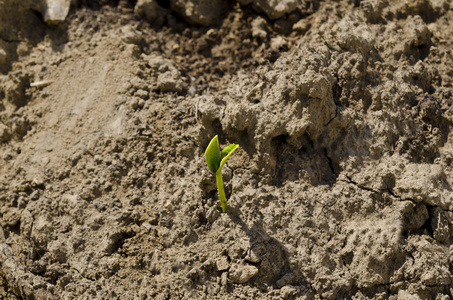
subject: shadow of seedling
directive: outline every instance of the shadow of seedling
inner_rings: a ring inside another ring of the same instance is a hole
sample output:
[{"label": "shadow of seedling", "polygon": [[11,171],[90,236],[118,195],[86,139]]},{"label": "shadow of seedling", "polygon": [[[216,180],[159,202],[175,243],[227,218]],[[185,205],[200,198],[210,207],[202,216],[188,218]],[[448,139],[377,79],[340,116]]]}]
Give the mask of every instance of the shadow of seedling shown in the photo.
[{"label": "shadow of seedling", "polygon": [[261,222],[256,222],[250,229],[247,225],[241,218],[242,214],[241,210],[236,207],[230,207],[228,214],[232,222],[241,227],[241,228],[248,237],[250,246],[247,250],[243,259],[243,263],[253,265],[258,269],[258,273],[249,280],[247,284],[254,286],[258,285],[265,290],[267,285],[272,285],[280,288],[286,285],[299,285],[300,278],[294,274],[290,267],[287,248],[281,242],[267,234]]}]

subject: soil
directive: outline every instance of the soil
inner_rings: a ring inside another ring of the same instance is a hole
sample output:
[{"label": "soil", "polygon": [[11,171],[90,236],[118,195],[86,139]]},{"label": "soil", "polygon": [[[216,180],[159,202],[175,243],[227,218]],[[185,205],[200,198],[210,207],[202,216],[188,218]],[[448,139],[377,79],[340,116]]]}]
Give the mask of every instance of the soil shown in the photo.
[{"label": "soil", "polygon": [[[388,1],[384,0],[326,1],[311,0],[173,1],[74,1],[64,23],[45,22],[36,1],[0,0],[0,299],[450,299],[453,295],[453,168],[453,5],[447,0]],[[203,151],[216,134],[222,147],[235,142],[241,147],[230,157],[223,171],[230,210],[224,215],[219,208],[214,175],[207,168]]]}]

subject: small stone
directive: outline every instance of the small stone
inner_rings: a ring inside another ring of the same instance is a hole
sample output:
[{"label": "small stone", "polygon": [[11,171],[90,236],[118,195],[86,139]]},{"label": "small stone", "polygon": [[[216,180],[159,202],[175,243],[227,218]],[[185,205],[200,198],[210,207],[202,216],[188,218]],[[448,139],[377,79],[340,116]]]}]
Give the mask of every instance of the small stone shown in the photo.
[{"label": "small stone", "polygon": [[29,129],[29,124],[28,120],[22,117],[23,118],[16,118],[13,123],[12,126],[12,132],[17,135],[21,137],[25,136],[27,133]]},{"label": "small stone", "polygon": [[305,19],[301,19],[301,20],[294,24],[292,29],[300,34],[305,34],[310,28],[310,23]]},{"label": "small stone", "polygon": [[153,55],[148,57],[148,64],[150,68],[160,73],[166,72],[166,71],[170,70],[174,70],[176,69],[172,62],[169,60],[157,55]]},{"label": "small stone", "polygon": [[32,200],[38,200],[40,196],[39,193],[38,189],[37,191],[36,189],[35,191],[31,193],[30,198]]},{"label": "small stone", "polygon": [[66,18],[68,14],[70,8],[71,0],[46,0],[42,1],[38,1],[37,8],[41,13],[44,19],[47,24],[55,24],[63,22]]},{"label": "small stone", "polygon": [[259,272],[258,268],[254,266],[250,265],[238,264],[232,264],[230,271],[229,276],[232,282],[239,283],[244,283],[248,281]]},{"label": "small stone", "polygon": [[[133,88],[132,84],[129,82],[125,82],[122,86],[122,91],[127,92]],[[120,102],[124,102],[124,96],[120,96],[117,101]],[[118,103],[121,104],[123,103]]]},{"label": "small stone", "polygon": [[[29,54],[30,53],[30,49],[28,43],[24,41],[22,43],[21,41],[17,47],[16,52],[19,56],[25,56]],[[0,62],[1,64],[1,60],[0,58]],[[1,53],[1,49],[0,51]]]},{"label": "small stone", "polygon": [[216,260],[216,267],[218,271],[223,271],[228,269],[229,267],[229,263],[227,257],[223,256],[222,257]]},{"label": "small stone", "polygon": [[145,222],[141,225],[147,230],[150,231],[152,227],[151,224],[147,223],[149,222]]},{"label": "small stone", "polygon": [[289,284],[294,282],[296,279],[295,275],[292,273],[288,273],[283,276],[283,277],[278,280],[277,279],[276,286],[279,288],[281,288]]},{"label": "small stone", "polygon": [[120,29],[120,31],[122,35],[122,40],[127,44],[139,44],[142,39],[142,33],[136,29],[131,25],[126,25]]},{"label": "small stone", "polygon": [[285,286],[280,289],[281,296],[283,299],[287,299],[296,295],[298,291],[296,287],[289,285]]},{"label": "small stone", "polygon": [[168,10],[163,8],[154,0],[138,0],[134,8],[134,12],[149,22],[158,25],[163,23],[165,19],[165,16],[168,15],[169,11]]},{"label": "small stone", "polygon": [[138,109],[139,107],[139,98],[134,97],[134,98],[131,99],[129,103],[130,107],[134,110]]},{"label": "small stone", "polygon": [[277,36],[279,37],[272,38],[270,42],[270,47],[275,50],[280,50],[287,47],[288,45],[288,43],[281,36]]},{"label": "small stone", "polygon": [[228,272],[223,272],[221,276],[221,280],[220,282],[222,287],[226,287],[228,283]]},{"label": "small stone", "polygon": [[149,95],[149,92],[145,90],[141,89],[140,89],[135,92],[135,96],[136,96],[142,99],[147,99]]},{"label": "small stone", "polygon": [[190,95],[194,95],[196,91],[196,88],[193,86],[191,86],[188,91],[189,96]]},{"label": "small stone", "polygon": [[97,210],[100,211],[105,211],[106,209],[106,205],[104,203],[98,202],[94,202],[94,204]]},{"label": "small stone", "polygon": [[9,209],[7,212],[3,214],[3,225],[11,227],[14,227],[19,221],[21,217],[20,210],[19,210],[16,208],[9,208]]},{"label": "small stone", "polygon": [[28,201],[25,197],[21,196],[17,199],[17,206],[20,210],[21,209],[25,208],[28,202]]},{"label": "small stone", "polygon": [[239,0],[237,1],[243,5],[247,5],[251,4],[254,9],[258,11],[262,11],[272,20],[280,18],[286,14],[290,13],[297,9],[299,2],[298,0],[282,0],[278,1],[270,0]]},{"label": "small stone", "polygon": [[177,70],[173,70],[162,73],[158,77],[158,88],[164,92],[178,92],[182,91],[184,87],[183,86],[184,84],[181,78],[181,73]]},{"label": "small stone", "polygon": [[171,9],[181,15],[188,22],[196,25],[209,26],[218,22],[221,18],[223,13],[226,9],[229,1],[221,0],[171,0],[170,5]]},{"label": "small stone", "polygon": [[213,206],[209,208],[206,214],[206,218],[208,222],[213,223],[220,215],[220,213],[215,206]]},{"label": "small stone", "polygon": [[245,258],[246,261],[253,263],[257,263],[261,262],[261,260],[260,258],[253,249],[249,249],[249,250],[246,257]]},{"label": "small stone", "polygon": [[417,295],[412,294],[405,290],[400,290],[398,293],[398,298],[396,299],[409,300],[417,300],[422,299]]},{"label": "small stone", "polygon": [[258,17],[251,22],[252,28],[252,35],[255,39],[256,38],[263,40],[267,37],[268,34],[266,30],[267,24],[265,19],[261,17]]},{"label": "small stone", "polygon": [[38,188],[43,189],[45,186],[44,178],[40,176],[33,178],[32,183],[31,181],[31,186],[34,188]]},{"label": "small stone", "polygon": [[103,159],[104,158],[100,155],[95,155],[94,157],[94,161],[98,164],[102,163]]},{"label": "small stone", "polygon": [[48,157],[44,157],[40,160],[42,161],[43,165],[47,165],[50,161],[50,158]]},{"label": "small stone", "polygon": [[91,200],[91,195],[88,189],[87,188],[83,188],[81,193],[79,195],[80,198],[87,201]]},{"label": "small stone", "polygon": [[67,258],[67,250],[66,246],[63,242],[58,240],[54,240],[49,243],[47,247],[48,250],[50,254],[51,253],[53,259],[61,263],[62,263],[66,262]]}]

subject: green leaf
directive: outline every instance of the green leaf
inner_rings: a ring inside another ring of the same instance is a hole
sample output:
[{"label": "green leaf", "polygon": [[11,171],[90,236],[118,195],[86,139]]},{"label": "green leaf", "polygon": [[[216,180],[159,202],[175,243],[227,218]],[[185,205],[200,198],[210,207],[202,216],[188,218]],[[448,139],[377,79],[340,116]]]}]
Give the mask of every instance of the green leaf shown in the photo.
[{"label": "green leaf", "polygon": [[237,148],[236,145],[237,144],[230,144],[230,145],[223,149],[221,152],[220,158],[221,160],[233,150],[234,152],[233,148]]},{"label": "green leaf", "polygon": [[216,135],[211,141],[206,149],[205,153],[205,157],[209,170],[215,174],[219,167],[221,158],[220,146],[219,145],[218,136]]},{"label": "green leaf", "polygon": [[[225,164],[230,155],[240,146],[237,144],[232,144],[228,146],[221,152],[226,154],[221,160],[219,168],[217,170],[221,172],[221,170]],[[226,150],[228,151],[225,151]]]}]

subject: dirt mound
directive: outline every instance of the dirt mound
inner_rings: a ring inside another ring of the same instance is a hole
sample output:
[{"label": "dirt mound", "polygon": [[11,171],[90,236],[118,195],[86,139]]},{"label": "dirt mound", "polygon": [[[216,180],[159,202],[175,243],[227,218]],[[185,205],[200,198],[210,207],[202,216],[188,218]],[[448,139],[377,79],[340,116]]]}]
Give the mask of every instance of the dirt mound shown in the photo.
[{"label": "dirt mound", "polygon": [[[0,0],[0,273],[0,296],[9,299],[97,298],[120,299],[234,299],[238,298],[313,299],[361,298],[386,299],[451,298],[453,202],[452,72],[453,8],[449,2],[424,0],[396,3],[380,0],[348,1],[191,1],[73,1],[66,21],[46,25],[37,1]],[[241,146],[228,161],[223,172],[230,209],[226,215],[219,212],[215,181],[204,160],[204,149],[216,133],[222,145],[237,143]]]}]

